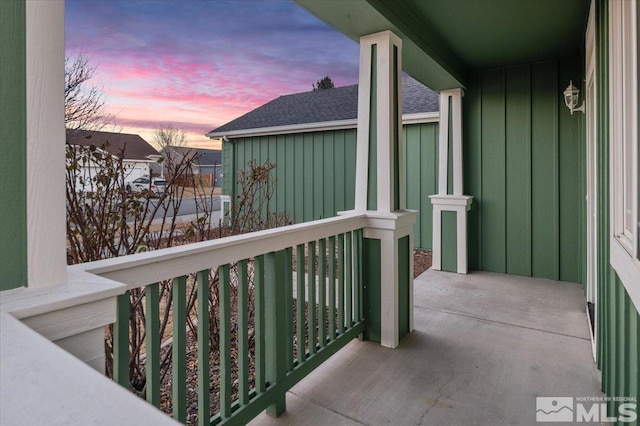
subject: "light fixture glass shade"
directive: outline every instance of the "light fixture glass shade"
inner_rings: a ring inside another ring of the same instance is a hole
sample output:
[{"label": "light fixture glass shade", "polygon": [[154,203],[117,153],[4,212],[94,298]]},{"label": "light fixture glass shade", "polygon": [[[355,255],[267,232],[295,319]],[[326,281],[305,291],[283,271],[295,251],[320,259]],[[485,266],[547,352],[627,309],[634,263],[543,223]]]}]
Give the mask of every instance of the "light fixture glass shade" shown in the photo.
[{"label": "light fixture glass shade", "polygon": [[571,110],[573,110],[577,107],[579,99],[579,90],[572,83],[570,80],[570,84],[564,92],[563,91],[566,106]]},{"label": "light fixture glass shade", "polygon": [[572,116],[575,111],[580,111],[585,113],[585,105],[584,101],[581,106],[578,108],[579,99],[579,95],[580,91],[573,84],[571,80],[570,83],[563,93],[566,106],[567,106],[571,113]]}]

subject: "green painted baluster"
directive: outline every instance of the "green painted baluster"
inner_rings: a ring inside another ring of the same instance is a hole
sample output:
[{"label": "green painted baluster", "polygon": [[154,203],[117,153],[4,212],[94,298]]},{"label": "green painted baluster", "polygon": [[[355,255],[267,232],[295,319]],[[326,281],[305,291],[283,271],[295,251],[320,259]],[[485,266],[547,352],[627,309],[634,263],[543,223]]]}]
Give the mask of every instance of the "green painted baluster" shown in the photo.
[{"label": "green painted baluster", "polygon": [[318,301],[319,317],[318,321],[319,325],[319,339],[320,347],[324,347],[326,344],[326,239],[319,239],[319,256],[318,260],[319,268],[319,299]]},{"label": "green painted baluster", "polygon": [[226,419],[230,417],[231,413],[231,398],[232,394],[231,375],[232,370],[231,359],[231,327],[230,318],[231,314],[230,303],[230,269],[228,264],[219,267],[219,272],[220,276],[219,285],[219,309],[220,315],[219,319],[220,323],[219,339],[220,357],[220,414],[222,419]]},{"label": "green painted baluster", "polygon": [[267,380],[271,386],[278,389],[275,402],[266,409],[267,413],[274,416],[278,416],[286,410],[286,388],[284,382],[287,373],[286,354],[287,343],[286,328],[286,323],[289,318],[286,307],[291,305],[291,300],[285,297],[286,250],[265,254],[265,314],[266,328]]},{"label": "green painted baluster", "polygon": [[205,270],[197,273],[197,301],[198,323],[197,343],[198,351],[198,426],[210,426],[210,391],[209,368],[209,314],[208,303],[209,281],[209,271]]},{"label": "green painted baluster", "polygon": [[145,368],[146,376],[146,398],[148,402],[156,407],[160,407],[160,359],[159,310],[159,284],[155,283],[147,286],[145,290],[145,303],[146,307],[145,311],[146,345],[146,364]]},{"label": "green painted baluster", "polygon": [[130,357],[129,344],[129,330],[130,308],[130,294],[127,290],[125,293],[117,297],[117,306],[116,321],[113,326],[113,380],[129,390],[130,385],[129,362]]},{"label": "green painted baluster", "polygon": [[172,368],[173,380],[172,384],[173,402],[173,418],[180,422],[185,423],[187,414],[186,409],[186,344],[186,277],[182,276],[173,280],[172,290],[173,306],[173,328],[172,357]]},{"label": "green painted baluster", "polygon": [[297,302],[296,306],[297,330],[297,359],[299,366],[305,359],[305,280],[305,244],[297,245]]},{"label": "green painted baluster", "polygon": [[344,234],[339,234],[337,238],[338,242],[338,331],[340,334],[344,333],[344,328],[345,320],[344,322],[345,306],[345,278],[344,255]]},{"label": "green painted baluster", "polygon": [[335,290],[336,282],[336,264],[335,260],[336,256],[335,237],[331,236],[329,239],[329,284],[329,302],[328,306],[329,316],[329,338],[331,342],[336,339],[336,315],[335,296],[336,288]]},{"label": "green painted baluster", "polygon": [[286,303],[285,308],[286,318],[285,322],[286,340],[286,349],[287,371],[292,371],[294,367],[293,346],[293,341],[294,337],[293,332],[293,256],[293,248],[288,248],[284,250],[284,281],[285,287],[284,291]]},{"label": "green painted baluster", "polygon": [[316,259],[316,243],[314,241],[308,243],[308,254],[307,258],[308,264],[308,272],[307,279],[309,290],[308,302],[309,316],[308,324],[309,346],[309,353],[312,355],[316,353],[316,306],[316,275],[315,271],[316,269],[315,265]]},{"label": "green painted baluster", "polygon": [[254,285],[255,311],[254,315],[255,339],[255,366],[256,370],[255,375],[256,389],[259,394],[266,390],[265,351],[265,299],[264,264],[264,256],[257,256],[254,261],[255,271]]},{"label": "green painted baluster", "polygon": [[353,253],[352,248],[352,233],[347,231],[346,236],[346,253],[345,257],[346,283],[346,324],[349,329],[353,326],[353,304],[352,306],[353,298],[353,267],[352,257]]},{"label": "green painted baluster", "polygon": [[248,330],[249,329],[248,318],[248,287],[247,264],[247,260],[242,260],[238,262],[238,313],[238,361],[239,401],[241,406],[249,403],[249,363],[248,359],[249,355]]}]

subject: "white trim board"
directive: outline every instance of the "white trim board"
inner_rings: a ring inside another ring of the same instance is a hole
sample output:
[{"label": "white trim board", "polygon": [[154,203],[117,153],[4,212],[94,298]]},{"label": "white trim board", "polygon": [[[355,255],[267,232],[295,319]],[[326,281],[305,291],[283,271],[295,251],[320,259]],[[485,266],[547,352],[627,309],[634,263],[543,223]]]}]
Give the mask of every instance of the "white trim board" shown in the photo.
[{"label": "white trim board", "polygon": [[610,263],[617,274],[628,294],[637,312],[640,312],[640,260],[632,258],[616,237],[610,238]]},{"label": "white trim board", "polygon": [[[224,132],[210,132],[204,135],[212,139],[223,138],[231,139],[245,137],[267,136],[283,134],[290,134],[311,132],[352,129],[357,127],[357,119],[350,119],[348,120],[328,121],[322,122],[268,127],[238,130]],[[418,124],[435,122],[439,121],[439,112],[430,112],[427,113],[403,114],[403,125]]]},{"label": "white trim board", "polygon": [[41,288],[63,285],[67,278],[66,241],[65,150],[64,103],[62,89],[64,82],[64,1],[26,1],[26,128],[27,142],[26,146],[27,206],[27,252],[28,286]]}]

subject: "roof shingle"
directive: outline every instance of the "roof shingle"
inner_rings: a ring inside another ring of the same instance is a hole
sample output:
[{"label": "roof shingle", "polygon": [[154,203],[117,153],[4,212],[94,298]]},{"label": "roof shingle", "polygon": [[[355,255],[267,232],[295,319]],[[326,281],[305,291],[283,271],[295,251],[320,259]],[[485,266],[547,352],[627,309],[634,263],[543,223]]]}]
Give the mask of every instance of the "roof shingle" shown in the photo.
[{"label": "roof shingle", "polygon": [[74,145],[104,147],[107,152],[119,157],[124,152],[124,159],[131,160],[148,160],[150,155],[159,155],[158,151],[154,148],[140,136],[136,134],[117,133],[111,132],[66,129],[66,134],[67,144]]},{"label": "roof shingle", "polygon": [[[281,96],[259,107],[236,119],[213,130],[209,133],[219,133],[232,131],[321,122],[357,119],[358,85],[341,87]],[[405,74],[402,81],[403,97],[403,114],[434,112],[438,112],[439,95],[432,90]]]}]

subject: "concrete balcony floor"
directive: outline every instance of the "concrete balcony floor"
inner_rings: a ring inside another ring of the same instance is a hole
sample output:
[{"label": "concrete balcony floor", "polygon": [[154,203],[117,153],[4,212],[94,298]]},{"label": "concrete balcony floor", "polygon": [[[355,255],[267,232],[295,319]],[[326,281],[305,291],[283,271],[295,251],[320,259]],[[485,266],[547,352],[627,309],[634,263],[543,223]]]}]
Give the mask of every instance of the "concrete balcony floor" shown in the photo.
[{"label": "concrete balcony floor", "polygon": [[287,413],[276,419],[262,413],[251,425],[497,425],[530,425],[536,423],[536,396],[577,396],[601,397],[599,373],[594,364],[582,288],[578,284],[474,271],[467,276],[429,270],[414,281],[415,330],[401,341],[397,349],[384,348],[374,343],[355,340],[292,389],[287,395]]}]

